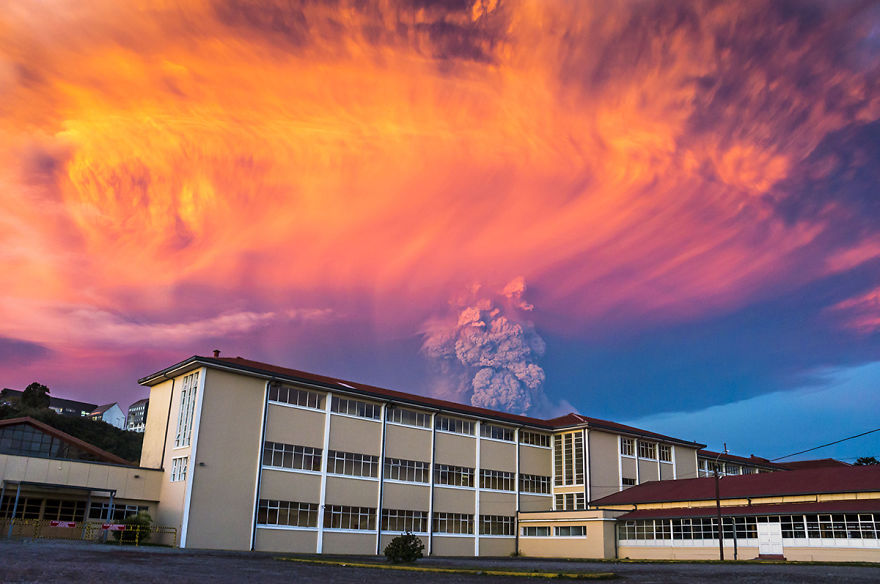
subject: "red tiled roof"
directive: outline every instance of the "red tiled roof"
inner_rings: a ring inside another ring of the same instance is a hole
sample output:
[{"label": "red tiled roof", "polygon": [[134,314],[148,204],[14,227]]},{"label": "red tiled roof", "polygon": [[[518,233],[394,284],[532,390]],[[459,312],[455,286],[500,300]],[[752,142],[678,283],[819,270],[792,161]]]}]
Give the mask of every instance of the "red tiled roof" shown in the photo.
[{"label": "red tiled roof", "polygon": [[113,454],[103,450],[91,444],[37,420],[29,417],[21,417],[3,420],[0,420],[0,427],[22,424],[27,424],[43,432],[75,446],[80,449],[96,456],[103,462],[118,464],[129,466],[138,466]]},{"label": "red tiled roof", "polygon": [[820,459],[797,461],[781,463],[776,463],[780,466],[789,470],[799,470],[815,468],[825,468],[832,467],[836,468],[853,466],[848,463],[830,458],[826,458],[824,459]]},{"label": "red tiled roof", "polygon": [[[723,477],[720,482],[721,499],[807,494],[880,491],[880,466],[869,467],[823,468]],[[597,506],[705,500],[715,499],[715,483],[713,477],[704,478],[655,481],[632,487],[592,502]]]},{"label": "red tiled roof", "polygon": [[[722,506],[721,511],[722,516],[739,516],[793,514],[876,512],[880,511],[880,499],[857,499],[821,502],[769,504],[762,504],[746,506]],[[620,516],[618,520],[659,519],[702,517],[717,517],[717,509],[713,506],[706,507],[686,508],[641,509],[630,512]]]},{"label": "red tiled roof", "polygon": [[139,383],[147,385],[163,377],[166,372],[197,362],[208,364],[229,366],[239,370],[279,376],[294,381],[304,381],[347,391],[352,391],[375,397],[392,399],[419,405],[441,409],[451,413],[455,412],[506,421],[510,423],[529,425],[550,430],[567,427],[585,425],[699,447],[702,445],[620,424],[572,413],[548,420],[507,413],[378,387],[245,359],[241,357],[212,357],[194,356],[165,370],[140,379]]}]

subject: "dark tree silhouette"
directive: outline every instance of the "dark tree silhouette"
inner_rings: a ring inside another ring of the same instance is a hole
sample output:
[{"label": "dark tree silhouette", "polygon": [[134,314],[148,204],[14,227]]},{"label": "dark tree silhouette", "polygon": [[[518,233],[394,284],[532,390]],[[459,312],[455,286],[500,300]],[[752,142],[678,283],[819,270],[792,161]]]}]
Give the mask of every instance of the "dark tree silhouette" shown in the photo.
[{"label": "dark tree silhouette", "polygon": [[50,391],[48,387],[37,382],[33,382],[26,387],[21,396],[21,405],[26,408],[30,408],[39,410],[48,409],[50,402]]},{"label": "dark tree silhouette", "polygon": [[854,465],[859,466],[880,465],[880,461],[878,461],[876,457],[871,456],[869,457],[860,457],[855,461]]}]

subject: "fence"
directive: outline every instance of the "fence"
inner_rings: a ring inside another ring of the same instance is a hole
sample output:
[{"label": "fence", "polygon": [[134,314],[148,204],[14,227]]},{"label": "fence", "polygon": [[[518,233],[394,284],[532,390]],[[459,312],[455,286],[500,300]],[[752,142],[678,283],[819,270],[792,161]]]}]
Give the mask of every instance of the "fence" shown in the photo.
[{"label": "fence", "polygon": [[[78,540],[140,546],[147,541],[151,544],[168,545],[177,548],[177,528],[173,527],[154,525],[147,527],[90,521],[80,522],[53,521],[42,519],[15,519],[12,525],[11,537],[25,539],[57,539]],[[0,519],[0,537],[6,537],[9,533],[10,519]]]}]

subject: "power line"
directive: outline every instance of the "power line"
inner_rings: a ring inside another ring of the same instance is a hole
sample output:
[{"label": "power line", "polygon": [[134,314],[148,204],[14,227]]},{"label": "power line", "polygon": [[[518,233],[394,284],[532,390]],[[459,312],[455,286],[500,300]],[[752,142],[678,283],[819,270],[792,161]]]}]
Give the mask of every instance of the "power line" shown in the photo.
[{"label": "power line", "polygon": [[868,431],[832,442],[811,448],[770,460],[773,462],[808,452],[816,450],[832,445],[880,431],[880,427],[879,428]]}]

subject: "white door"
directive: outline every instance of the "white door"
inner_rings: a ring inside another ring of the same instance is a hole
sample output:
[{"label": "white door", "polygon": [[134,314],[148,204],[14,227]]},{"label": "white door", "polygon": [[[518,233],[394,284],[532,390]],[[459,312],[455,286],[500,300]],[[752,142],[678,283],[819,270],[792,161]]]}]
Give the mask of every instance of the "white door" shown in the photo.
[{"label": "white door", "polygon": [[759,552],[760,555],[783,555],[783,543],[781,527],[781,523],[757,523],[757,529]]}]

